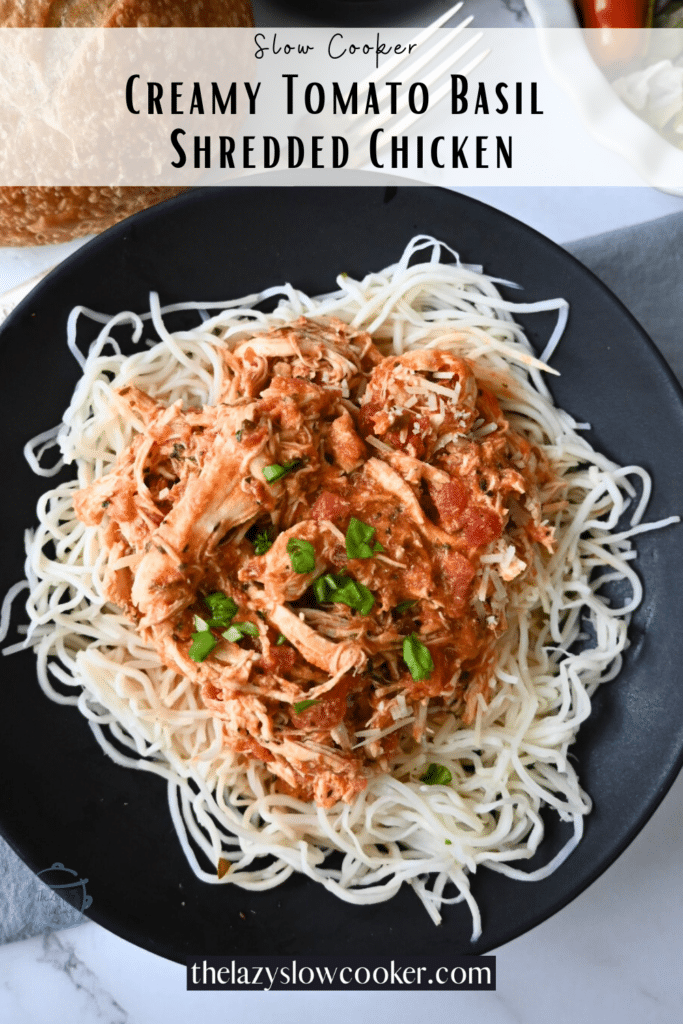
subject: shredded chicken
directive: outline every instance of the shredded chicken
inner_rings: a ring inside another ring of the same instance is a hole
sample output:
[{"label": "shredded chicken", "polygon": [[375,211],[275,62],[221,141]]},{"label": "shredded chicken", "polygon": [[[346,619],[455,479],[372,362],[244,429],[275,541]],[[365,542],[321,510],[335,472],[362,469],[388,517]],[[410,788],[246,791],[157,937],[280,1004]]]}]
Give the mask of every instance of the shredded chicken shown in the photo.
[{"label": "shredded chicken", "polygon": [[[165,663],[196,682],[205,706],[221,721],[225,745],[239,755],[264,761],[284,791],[325,806],[352,799],[375,773],[389,771],[393,753],[421,739],[428,704],[472,722],[479,701],[489,696],[495,642],[504,630],[508,591],[532,574],[535,552],[553,547],[552,530],[543,519],[543,505],[558,497],[553,475],[542,453],[509,426],[494,394],[478,380],[476,366],[445,351],[425,350],[384,358],[369,336],[335,319],[324,322],[303,319],[251,339],[224,354],[224,388],[215,407],[163,407],[131,385],[116,392],[117,410],[135,426],[135,439],[108,474],[75,495],[75,510],[84,524],[100,525],[107,554],[106,596],[125,611]],[[221,622],[212,615],[211,595],[219,595],[237,609]],[[346,549],[357,520],[367,538],[364,549]],[[422,669],[406,660],[406,637],[422,652]],[[304,564],[294,554],[304,548]]]}]

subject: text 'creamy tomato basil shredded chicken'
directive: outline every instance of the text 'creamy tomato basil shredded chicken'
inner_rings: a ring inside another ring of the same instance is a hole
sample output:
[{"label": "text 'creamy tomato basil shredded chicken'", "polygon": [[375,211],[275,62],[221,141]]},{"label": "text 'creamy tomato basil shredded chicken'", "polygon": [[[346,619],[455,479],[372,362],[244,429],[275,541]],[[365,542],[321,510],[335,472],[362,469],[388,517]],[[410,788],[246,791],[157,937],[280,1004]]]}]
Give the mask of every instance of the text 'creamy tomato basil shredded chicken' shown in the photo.
[{"label": "text 'creamy tomato basil shredded chicken'", "polygon": [[[437,923],[444,903],[468,902],[477,938],[482,927],[469,876],[481,865],[525,881],[547,876],[572,851],[591,805],[567,756],[596,686],[618,672],[629,616],[642,596],[630,544],[650,492],[646,474],[637,467],[620,468],[591,449],[571,416],[553,405],[536,358],[511,312],[559,311],[544,357],[550,357],[568,314],[564,300],[516,306],[501,296],[494,281],[431,238],[414,238],[398,263],[359,281],[340,273],[337,291],[314,299],[286,285],[216,307],[186,302],[200,321],[195,329],[169,333],[157,295],[146,318],[127,312],[111,318],[78,307],[69,317],[69,345],[84,370],[61,426],[27,446],[28,460],[40,474],[42,451],[55,441],[79,475],[45,494],[38,507],[39,526],[27,535],[28,631],[22,645],[36,648],[39,680],[50,697],[80,706],[101,746],[119,763],[153,771],[167,779],[172,819],[195,874],[207,882],[265,890],[299,870],[351,903],[379,902],[409,883]],[[573,826],[564,847],[542,868],[529,873],[514,865],[534,855],[543,837],[543,807]],[[76,344],[82,316],[104,325],[86,358]],[[134,343],[144,342],[149,318],[158,338],[123,356],[115,335],[129,325]],[[603,587],[616,576],[630,583],[632,599],[615,609]],[[631,527],[615,530],[629,505]],[[645,482],[638,501],[631,477]]]}]

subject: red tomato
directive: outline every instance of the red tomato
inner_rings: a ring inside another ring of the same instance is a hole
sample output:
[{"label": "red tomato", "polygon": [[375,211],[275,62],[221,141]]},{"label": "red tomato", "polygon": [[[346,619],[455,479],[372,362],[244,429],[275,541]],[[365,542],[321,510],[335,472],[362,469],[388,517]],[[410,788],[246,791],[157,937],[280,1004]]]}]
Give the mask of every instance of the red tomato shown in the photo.
[{"label": "red tomato", "polygon": [[448,483],[430,488],[430,493],[438,514],[441,525],[449,532],[454,532],[459,528],[460,518],[468,503],[468,493],[466,488],[460,480],[454,479]]},{"label": "red tomato", "polygon": [[268,655],[263,659],[263,665],[266,670],[280,676],[286,676],[287,672],[293,668],[296,658],[296,652],[294,648],[288,645],[280,645],[282,646],[271,645]]},{"label": "red tomato", "polygon": [[491,509],[471,506],[464,513],[461,520],[461,526],[464,532],[464,536],[468,546],[476,548],[485,546],[502,535],[502,521],[500,516]]},{"label": "red tomato", "polygon": [[317,521],[324,520],[328,520],[339,525],[339,521],[344,519],[350,513],[350,504],[340,496],[328,491],[322,491],[314,503],[310,511],[310,518]]},{"label": "red tomato", "polygon": [[456,605],[464,605],[469,597],[470,585],[475,575],[475,568],[465,556],[456,551],[445,551],[440,557],[444,581],[448,592]]},{"label": "red tomato", "polygon": [[579,6],[585,28],[645,28],[649,21],[649,0],[579,0]]},{"label": "red tomato", "polygon": [[292,724],[298,729],[332,730],[342,722],[347,710],[347,695],[350,683],[343,680],[331,690],[320,697],[319,702],[305,709],[299,715],[292,712],[291,717]]},{"label": "red tomato", "polygon": [[618,31],[622,29],[636,29],[648,27],[652,24],[653,3],[648,0],[577,0],[582,22],[585,28],[595,30],[587,33],[587,45],[596,63],[603,68],[621,68],[637,55],[643,55],[646,37],[644,33]]}]

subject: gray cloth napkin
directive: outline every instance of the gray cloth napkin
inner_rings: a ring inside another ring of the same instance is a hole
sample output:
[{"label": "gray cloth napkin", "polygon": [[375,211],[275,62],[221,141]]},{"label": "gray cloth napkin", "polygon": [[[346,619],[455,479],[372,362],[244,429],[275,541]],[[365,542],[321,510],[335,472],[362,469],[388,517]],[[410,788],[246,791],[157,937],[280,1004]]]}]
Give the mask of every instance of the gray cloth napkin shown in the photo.
[{"label": "gray cloth napkin", "polygon": [[638,225],[571,243],[565,247],[603,281],[632,313],[655,343],[679,380],[683,383],[683,213],[678,213]]},{"label": "gray cloth napkin", "polygon": [[[571,243],[565,247],[594,272],[619,297],[652,338],[679,378],[683,382],[683,214],[676,214],[643,224]],[[0,838],[0,943],[21,939],[47,931],[71,926],[83,920],[82,916],[31,872]]]},{"label": "gray cloth napkin", "polygon": [[[84,921],[83,915],[33,873],[17,856],[4,840],[0,837],[0,943],[25,939],[41,933],[70,927]],[[69,873],[54,870],[45,874],[52,883],[60,884],[69,879]],[[45,864],[46,869],[52,868],[52,864]]]}]

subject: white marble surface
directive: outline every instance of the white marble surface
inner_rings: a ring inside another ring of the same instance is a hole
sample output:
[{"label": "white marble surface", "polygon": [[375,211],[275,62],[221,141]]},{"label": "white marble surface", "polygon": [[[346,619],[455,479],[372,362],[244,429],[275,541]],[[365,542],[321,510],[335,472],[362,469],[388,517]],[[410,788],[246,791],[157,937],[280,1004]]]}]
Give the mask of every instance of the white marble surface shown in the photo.
[{"label": "white marble surface", "polygon": [[[679,778],[655,816],[614,866],[572,904],[533,931],[497,951],[498,988],[496,993],[249,993],[186,993],[183,969],[132,946],[91,923],[39,938],[0,947],[0,1021],[4,1024],[187,1024],[200,1018],[206,1024],[237,1020],[242,1024],[272,1020],[294,1024],[302,1018],[334,1024],[356,1017],[360,1021],[390,1021],[395,1024],[446,1018],[484,1024],[671,1024],[683,1020],[683,974],[680,969],[683,940],[683,867],[680,826],[683,819],[683,778]],[[580,190],[471,189],[469,193],[526,220],[559,242],[683,209],[683,202],[640,188]],[[17,262],[0,252],[0,272],[6,275]]]}]

